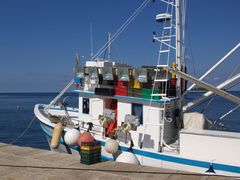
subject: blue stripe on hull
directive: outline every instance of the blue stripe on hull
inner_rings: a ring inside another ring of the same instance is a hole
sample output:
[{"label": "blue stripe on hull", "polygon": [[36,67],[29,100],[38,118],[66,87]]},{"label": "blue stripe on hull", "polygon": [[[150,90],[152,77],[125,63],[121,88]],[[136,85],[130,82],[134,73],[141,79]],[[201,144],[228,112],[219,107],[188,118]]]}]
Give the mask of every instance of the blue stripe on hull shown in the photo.
[{"label": "blue stripe on hull", "polygon": [[[186,165],[194,166],[208,169],[210,164],[209,162],[200,161],[176,157],[165,155],[162,154],[149,152],[136,149],[133,149],[133,153],[138,155],[160,160],[175,163]],[[213,163],[213,167],[215,170],[219,170],[224,171],[235,173],[240,173],[240,167],[236,166],[227,165],[215,163]],[[41,122],[40,123],[41,127],[46,134],[50,137],[52,137],[52,134],[43,126],[46,126],[52,129],[54,128],[50,126]],[[122,151],[126,151],[129,149],[126,147],[120,146],[120,150]],[[70,147],[75,150],[79,150],[79,147],[77,146]],[[101,146],[105,146],[105,142],[101,141]],[[64,142],[61,138],[60,143],[63,144],[64,144]],[[106,157],[107,159],[111,159],[112,160],[111,158]]]}]

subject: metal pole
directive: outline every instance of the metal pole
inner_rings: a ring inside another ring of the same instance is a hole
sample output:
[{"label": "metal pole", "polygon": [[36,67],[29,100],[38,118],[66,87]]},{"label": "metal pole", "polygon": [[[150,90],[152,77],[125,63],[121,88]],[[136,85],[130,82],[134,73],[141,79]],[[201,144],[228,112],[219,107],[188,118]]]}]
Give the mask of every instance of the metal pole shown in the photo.
[{"label": "metal pole", "polygon": [[[175,41],[176,45],[176,62],[177,68],[180,72],[181,70],[181,52],[180,35],[181,35],[180,32],[180,7],[179,0],[174,1],[176,2],[175,6],[176,22],[176,43]],[[177,81],[178,93],[178,97],[182,96],[181,95],[181,80],[179,77]]]},{"label": "metal pole", "polygon": [[[203,75],[198,79],[201,80],[209,74],[216,68],[224,62],[234,51],[240,47],[240,43],[239,43],[230,51],[220,60],[211,68]],[[188,92],[189,91],[196,85],[194,84],[192,85],[188,88]]]},{"label": "metal pole", "polygon": [[182,78],[192,82],[193,83],[197,84],[198,86],[203,87],[203,88],[213,92],[218,95],[233,102],[233,103],[237,103],[235,104],[240,105],[240,98],[231,94],[220,89],[218,89],[215,87],[194,77],[188,74],[182,72],[176,69],[170,68],[169,67],[170,71],[172,71],[178,75]]},{"label": "metal pole", "polygon": [[93,41],[92,28],[92,23],[90,23],[90,35],[91,49],[91,59],[93,56]]},{"label": "metal pole", "polygon": [[109,31],[108,36],[108,58],[110,62],[111,59],[111,34]]},{"label": "metal pole", "polygon": [[[211,92],[213,91],[209,91],[205,93],[201,96],[195,100],[191,102],[190,102],[185,106],[183,107],[183,111],[187,111],[191,109],[195,106],[201,102],[205,99],[215,93]],[[236,75],[220,84],[215,88],[221,89],[233,82],[239,79],[240,79],[240,73]]]}]

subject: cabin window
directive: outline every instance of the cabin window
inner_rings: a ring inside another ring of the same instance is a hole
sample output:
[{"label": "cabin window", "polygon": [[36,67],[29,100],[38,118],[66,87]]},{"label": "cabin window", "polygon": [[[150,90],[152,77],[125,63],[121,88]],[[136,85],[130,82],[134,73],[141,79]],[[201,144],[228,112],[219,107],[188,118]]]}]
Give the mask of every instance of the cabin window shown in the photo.
[{"label": "cabin window", "polygon": [[140,120],[140,124],[143,124],[143,105],[141,104],[132,103],[132,115],[137,116],[138,116]]},{"label": "cabin window", "polygon": [[89,99],[87,98],[83,98],[82,109],[82,113],[87,114],[89,114]]}]

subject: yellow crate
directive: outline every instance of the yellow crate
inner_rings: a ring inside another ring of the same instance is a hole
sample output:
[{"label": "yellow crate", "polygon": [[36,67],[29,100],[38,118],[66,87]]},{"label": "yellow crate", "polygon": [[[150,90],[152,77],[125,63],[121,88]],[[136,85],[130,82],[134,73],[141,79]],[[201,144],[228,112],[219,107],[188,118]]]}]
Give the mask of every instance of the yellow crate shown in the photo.
[{"label": "yellow crate", "polygon": [[101,146],[81,146],[81,150],[87,150],[88,151],[97,149],[101,149]]},{"label": "yellow crate", "polygon": [[134,81],[134,87],[132,88],[138,89],[142,88],[142,84],[139,82],[135,80]]}]

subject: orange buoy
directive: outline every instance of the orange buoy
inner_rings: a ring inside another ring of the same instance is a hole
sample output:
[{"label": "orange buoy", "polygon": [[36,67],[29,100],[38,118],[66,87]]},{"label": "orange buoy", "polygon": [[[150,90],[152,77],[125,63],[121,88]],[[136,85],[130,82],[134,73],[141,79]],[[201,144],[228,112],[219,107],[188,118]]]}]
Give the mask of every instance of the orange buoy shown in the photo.
[{"label": "orange buoy", "polygon": [[89,132],[84,132],[82,133],[81,133],[77,141],[77,143],[80,147],[82,143],[83,142],[93,142],[95,140],[91,133]]}]

